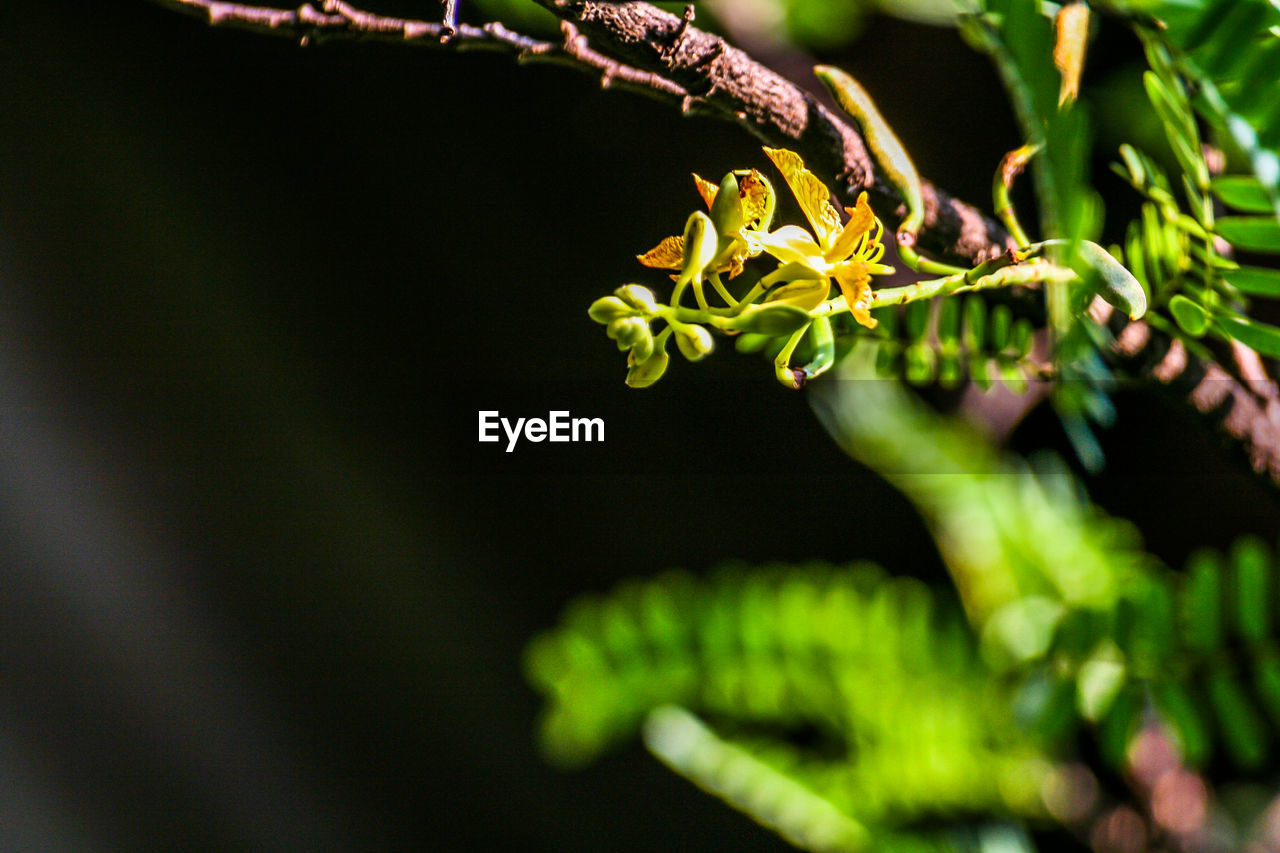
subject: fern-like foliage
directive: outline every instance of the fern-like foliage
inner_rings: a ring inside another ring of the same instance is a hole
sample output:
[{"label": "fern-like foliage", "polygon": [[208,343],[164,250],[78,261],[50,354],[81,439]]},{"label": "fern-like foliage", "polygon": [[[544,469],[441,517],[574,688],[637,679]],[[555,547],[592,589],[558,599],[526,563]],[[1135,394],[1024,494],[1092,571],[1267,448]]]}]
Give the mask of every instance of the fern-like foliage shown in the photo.
[{"label": "fern-like foliage", "polygon": [[1237,542],[1228,556],[1205,550],[1191,559],[1184,573],[1160,575],[1159,579],[1128,592],[1116,615],[1117,664],[1126,674],[1105,710],[1105,724],[1114,728],[1115,747],[1121,747],[1139,727],[1144,709],[1154,708],[1171,727],[1179,743],[1184,760],[1193,767],[1204,768],[1213,760],[1223,760],[1244,771],[1273,771],[1277,764],[1276,740],[1280,730],[1280,628],[1276,594],[1280,586],[1280,563],[1261,541],[1248,537]]},{"label": "fern-like foliage", "polygon": [[[1104,812],[1090,805],[1066,819],[1054,803],[1055,781],[1087,762],[1094,778],[1131,779],[1134,744],[1143,731],[1167,731],[1187,772],[1211,775],[1223,766],[1275,785],[1280,726],[1280,560],[1256,540],[1242,540],[1227,557],[1206,552],[1175,573],[1144,553],[1131,527],[1089,506],[1064,468],[1013,461],[918,403],[896,382],[874,379],[874,343],[844,360],[842,381],[827,384],[819,415],[848,451],[898,486],[922,513],[956,582],[959,601],[870,566],[730,567],[703,579],[676,572],[574,603],[559,626],[529,647],[528,676],[547,699],[542,738],[549,753],[564,763],[579,764],[638,734],[664,763],[807,850],[924,850],[1031,849],[1025,831],[1059,818],[1072,834],[1088,836]],[[1253,815],[1233,801],[1215,804],[1215,817],[1240,844]],[[1145,788],[1111,792],[1145,810]]]},{"label": "fern-like foliage", "polygon": [[[1255,175],[1211,175],[1190,92],[1192,86],[1205,82],[1180,71],[1169,46],[1150,34],[1145,38],[1150,69],[1144,78],[1147,93],[1181,172],[1176,190],[1164,171],[1145,155],[1127,144],[1120,149],[1123,165],[1114,167],[1145,197],[1141,217],[1129,225],[1122,257],[1150,294],[1152,305],[1165,310],[1174,323],[1165,329],[1180,334],[1188,345],[1207,334],[1237,340],[1266,355],[1280,356],[1280,329],[1249,316],[1249,298],[1280,296],[1280,270],[1253,265],[1241,265],[1219,249],[1225,245],[1236,251],[1280,253],[1280,220],[1276,219],[1272,189]],[[1233,211],[1221,216],[1220,205]],[[1160,326],[1160,314],[1152,320]]]},{"label": "fern-like foliage", "polygon": [[[1152,64],[1175,63],[1179,74],[1191,83],[1198,94],[1195,103],[1198,112],[1236,146],[1245,157],[1272,212],[1280,214],[1280,90],[1280,9],[1265,0],[1211,0],[1197,3],[1165,2],[1132,5],[1152,15],[1161,25],[1146,33],[1150,53],[1158,42],[1162,56]],[[1266,244],[1280,249],[1280,230]]]},{"label": "fern-like foliage", "polygon": [[[989,690],[967,629],[955,608],[939,607],[925,585],[865,566],[841,568],[816,565],[802,568],[726,569],[701,582],[679,572],[623,587],[607,597],[582,599],[569,609],[560,627],[531,645],[527,662],[531,680],[548,698],[542,741],[555,759],[577,764],[644,726],[648,745],[671,766],[809,849],[959,849],[966,818],[1038,810],[1034,797],[1018,799],[1016,792],[1034,792],[1045,767],[1012,724],[1009,706]],[[912,829],[925,822],[954,822],[953,832]]]},{"label": "fern-like foliage", "polygon": [[1026,318],[1015,318],[1009,306],[1001,303],[990,305],[982,295],[973,294],[939,301],[913,303],[902,309],[890,308],[878,309],[874,314],[878,321],[874,334],[880,341],[877,364],[880,375],[902,377],[914,385],[938,384],[945,389],[956,388],[968,379],[984,390],[996,382],[1002,382],[1017,394],[1025,391],[1029,380],[1037,378],[1042,369],[1032,356],[1034,325]]}]

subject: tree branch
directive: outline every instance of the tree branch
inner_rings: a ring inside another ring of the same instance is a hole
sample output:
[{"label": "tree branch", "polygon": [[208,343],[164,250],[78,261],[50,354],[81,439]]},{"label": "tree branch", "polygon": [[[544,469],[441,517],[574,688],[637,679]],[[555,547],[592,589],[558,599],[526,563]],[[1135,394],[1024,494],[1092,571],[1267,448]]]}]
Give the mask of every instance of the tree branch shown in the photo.
[{"label": "tree branch", "polygon": [[[816,101],[811,94],[718,37],[691,25],[692,15],[676,16],[641,2],[568,2],[564,0],[535,0],[566,22],[561,43],[535,39],[512,32],[496,23],[480,27],[457,23],[450,33],[446,23],[384,16],[357,9],[340,0],[306,3],[293,10],[217,0],[152,0],[160,5],[206,18],[211,24],[292,37],[307,45],[321,40],[360,39],[460,50],[485,49],[511,53],[522,61],[566,65],[599,76],[603,87],[618,84],[677,104],[684,113],[708,113],[737,122],[768,144],[796,149],[813,171],[833,182],[839,196],[852,200],[864,188],[881,217],[896,222],[905,212],[895,188],[879,174],[857,130]],[[1009,245],[1005,229],[975,209],[927,183],[924,188],[926,214],[919,240],[921,248],[943,259],[970,264],[996,256]],[[583,34],[598,45],[592,50]]]},{"label": "tree branch", "polygon": [[[458,23],[447,12],[440,22],[386,17],[357,9],[340,0],[303,4],[294,10],[212,0],[151,0],[161,6],[205,17],[210,23],[295,38],[305,45],[322,39],[367,39],[456,50],[486,49],[507,52],[523,62],[545,62],[573,67],[599,77],[602,86],[620,85],[677,105],[684,112],[707,113],[736,122],[767,143],[796,150],[812,170],[832,183],[847,202],[866,189],[878,214],[892,223],[906,213],[899,195],[879,173],[859,133],[806,91],[713,34],[692,27],[692,5],[679,17],[642,2],[603,2],[599,0],[533,0],[562,19],[562,40],[557,43],[514,33],[496,22],[479,27]],[[1152,376],[1242,445],[1253,468],[1280,483],[1280,392],[1253,351],[1239,345],[1207,362],[1144,322],[1128,322],[1099,300],[1094,319],[1111,325],[1116,337],[1110,360],[1137,376]],[[969,264],[997,256],[1011,244],[1008,234],[999,224],[926,182],[923,188],[926,212],[919,247],[942,259]]]},{"label": "tree branch", "polygon": [[1225,353],[1214,353],[1214,360],[1205,360],[1189,352],[1181,342],[1157,331],[1143,321],[1132,322],[1100,299],[1096,299],[1089,311],[1098,323],[1109,325],[1116,338],[1111,350],[1111,361],[1133,375],[1154,378],[1238,444],[1254,471],[1280,484],[1280,388],[1268,374],[1256,352],[1235,341],[1224,345]]},{"label": "tree branch", "polygon": [[[604,2],[600,0],[534,0],[563,19],[573,21],[589,38],[625,63],[660,74],[733,119],[764,142],[798,151],[812,171],[833,182],[837,195],[850,201],[866,189],[879,216],[891,222],[900,221],[906,210],[893,185],[880,174],[859,133],[847,121],[828,110],[808,92],[719,37],[690,25],[692,15],[676,16],[642,2]],[[942,259],[971,264],[997,256],[1011,244],[1002,226],[925,181],[925,219],[918,242],[926,251]]]},{"label": "tree branch", "polygon": [[161,6],[206,19],[212,26],[225,26],[263,34],[294,38],[304,46],[332,40],[368,40],[459,51],[486,50],[508,53],[521,62],[555,64],[598,75],[604,88],[617,84],[680,105],[687,113],[698,107],[687,91],[661,76],[625,65],[589,49],[577,29],[567,22],[562,27],[563,41],[557,42],[537,39],[511,31],[496,21],[480,27],[458,23],[446,15],[440,22],[385,16],[358,9],[341,0],[324,0],[318,6],[307,2],[292,10],[216,0],[151,0]]}]

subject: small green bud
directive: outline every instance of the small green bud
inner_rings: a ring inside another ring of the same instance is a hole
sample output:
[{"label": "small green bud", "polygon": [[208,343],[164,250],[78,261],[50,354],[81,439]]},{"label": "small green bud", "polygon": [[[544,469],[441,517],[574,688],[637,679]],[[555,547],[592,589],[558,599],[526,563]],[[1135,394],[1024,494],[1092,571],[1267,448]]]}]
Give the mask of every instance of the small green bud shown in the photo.
[{"label": "small green bud", "polygon": [[696,210],[687,220],[684,236],[684,260],[681,277],[691,279],[700,277],[717,253],[717,240],[713,223],[707,215]]},{"label": "small green bud", "polygon": [[[1103,247],[1091,241],[1081,241],[1078,248],[1079,259],[1096,274],[1092,283],[1101,297],[1110,304],[1124,311],[1132,321],[1144,315],[1147,309],[1147,298],[1146,293],[1139,281]],[[1066,241],[1059,239],[1044,240],[1043,246],[1063,245]],[[1076,267],[1078,274],[1083,271]]]},{"label": "small green bud", "polygon": [[622,300],[614,296],[605,296],[594,301],[588,309],[588,314],[593,321],[603,324],[607,324],[616,319],[626,316],[635,310]]},{"label": "small green bud", "polygon": [[632,316],[615,319],[607,325],[607,335],[618,342],[619,348],[623,350],[630,349],[642,338],[650,335],[648,324],[643,318]]},{"label": "small green bud", "polygon": [[615,289],[615,296],[633,308],[642,310],[650,314],[656,311],[655,294],[649,288],[634,284],[627,284]]},{"label": "small green bud", "polygon": [[1143,287],[1132,274],[1102,247],[1093,242],[1083,241],[1079,247],[1079,256],[1098,273],[1101,280],[1098,292],[1107,302],[1124,311],[1133,321],[1144,315],[1147,309],[1147,298]]},{"label": "small green bud", "polygon": [[669,362],[669,358],[665,351],[656,351],[649,358],[631,364],[626,377],[626,384],[633,388],[643,388],[653,384],[664,374]]},{"label": "small green bud", "polygon": [[646,360],[653,354],[654,348],[654,339],[647,326],[643,329],[643,333],[636,337],[630,348],[629,360],[633,360],[637,362]]},{"label": "small green bud", "polygon": [[728,330],[754,333],[773,337],[790,334],[811,321],[807,312],[793,305],[782,303],[770,303],[762,305],[749,307],[736,317],[730,319],[725,325]]},{"label": "small green bud", "polygon": [[714,339],[708,330],[702,326],[694,324],[676,327],[675,334],[677,345],[681,353],[691,362],[700,360],[712,352],[714,345]]},{"label": "small green bud", "polygon": [[719,235],[729,236],[737,233],[743,226],[743,214],[738,182],[733,174],[728,173],[720,184],[710,211],[710,217]]}]

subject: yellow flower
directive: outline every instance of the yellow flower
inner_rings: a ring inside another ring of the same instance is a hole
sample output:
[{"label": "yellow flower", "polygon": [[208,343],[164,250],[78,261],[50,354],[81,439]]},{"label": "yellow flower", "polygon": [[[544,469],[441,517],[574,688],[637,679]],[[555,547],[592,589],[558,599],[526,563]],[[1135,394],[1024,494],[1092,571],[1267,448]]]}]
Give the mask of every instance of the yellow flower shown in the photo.
[{"label": "yellow flower", "polygon": [[[756,234],[769,226],[774,206],[774,192],[767,180],[753,168],[739,180],[730,172],[718,186],[694,174],[695,186],[706,204],[717,235],[716,254],[705,270],[713,273],[728,272],[730,279],[742,272],[746,260],[759,254],[763,250]],[[652,268],[682,270],[684,265],[684,237],[672,236],[666,238],[646,253],[637,257],[641,263]]]},{"label": "yellow flower", "polygon": [[845,209],[850,218],[842,224],[837,210],[830,202],[831,193],[822,181],[807,169],[799,155],[787,150],[767,148],[763,149],[779,169],[812,228],[812,233],[798,226],[784,226],[770,233],[756,236],[764,250],[780,261],[779,269],[761,281],[766,284],[787,281],[834,279],[855,319],[870,329],[877,324],[868,311],[871,294],[870,275],[892,273],[894,268],[879,263],[884,254],[883,227],[870,208],[865,191],[860,195],[854,207]]}]

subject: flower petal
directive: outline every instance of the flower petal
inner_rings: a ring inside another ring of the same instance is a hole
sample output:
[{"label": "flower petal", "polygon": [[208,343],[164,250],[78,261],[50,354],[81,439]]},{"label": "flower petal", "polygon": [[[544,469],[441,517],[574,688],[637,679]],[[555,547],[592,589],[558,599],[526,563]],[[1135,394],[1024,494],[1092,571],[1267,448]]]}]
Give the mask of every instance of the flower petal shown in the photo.
[{"label": "flower petal", "polygon": [[793,305],[807,312],[816,308],[826,300],[830,291],[830,280],[824,277],[820,279],[800,279],[786,283],[771,291],[762,304],[772,304],[779,303]]},{"label": "flower petal", "polygon": [[757,239],[764,250],[782,262],[822,262],[821,250],[810,233],[799,226],[787,225],[767,234],[758,234]]},{"label": "flower petal", "polygon": [[750,225],[753,221],[761,220],[761,227],[767,227],[768,223],[763,221],[772,205],[772,188],[766,179],[753,168],[739,183],[739,195],[741,200],[744,223]]},{"label": "flower petal", "polygon": [[765,146],[764,151],[779,169],[822,245],[827,246],[841,227],[839,215],[830,202],[830,192],[824,183],[808,170],[799,155],[786,149],[772,149]]},{"label": "flower petal", "polygon": [[870,279],[866,263],[857,258],[837,267],[834,276],[851,312],[858,323],[868,328],[874,328],[878,321],[870,315],[868,308],[871,296]]},{"label": "flower petal", "polygon": [[[767,288],[779,283],[803,279],[827,282],[829,277],[825,272],[813,269],[810,265],[802,262],[790,262],[781,265],[773,272],[761,278],[757,284]],[[827,284],[828,290],[831,285]]]},{"label": "flower petal", "polygon": [[698,193],[702,198],[708,209],[712,207],[718,191],[718,185],[704,179],[696,173],[692,173]]},{"label": "flower petal", "polygon": [[867,200],[867,194],[864,190],[860,195],[854,208],[846,208],[850,218],[825,254],[826,260],[833,262],[844,260],[853,254],[863,236],[871,231],[876,219]]},{"label": "flower petal", "polygon": [[641,264],[651,268],[681,270],[683,266],[683,251],[684,241],[682,236],[671,236],[666,238],[646,253],[637,257]]},{"label": "flower petal", "polygon": [[[719,250],[709,266],[710,270],[714,272],[728,272],[730,278],[734,278],[743,271],[745,259],[752,256],[752,247],[744,238],[737,236],[721,237],[718,247]],[[758,254],[758,248],[755,253]]]}]

